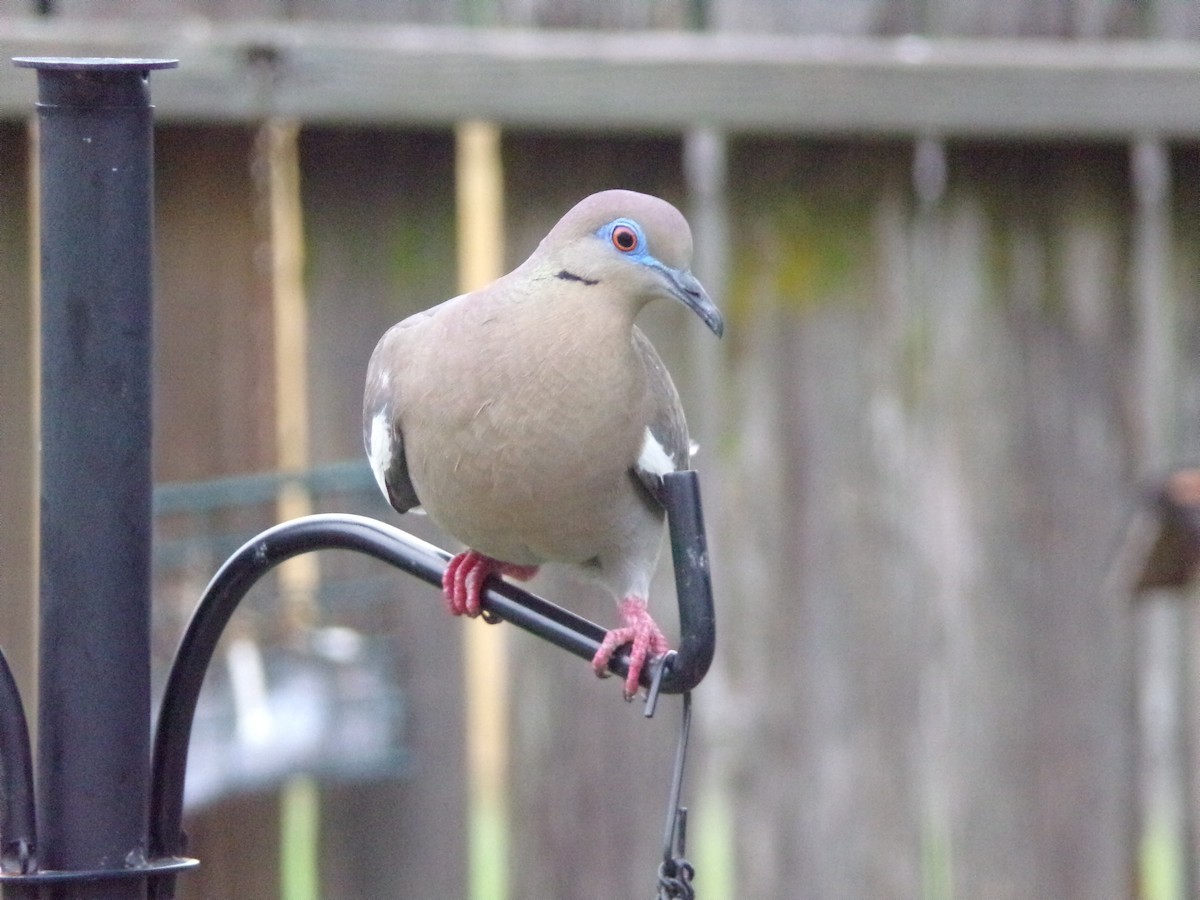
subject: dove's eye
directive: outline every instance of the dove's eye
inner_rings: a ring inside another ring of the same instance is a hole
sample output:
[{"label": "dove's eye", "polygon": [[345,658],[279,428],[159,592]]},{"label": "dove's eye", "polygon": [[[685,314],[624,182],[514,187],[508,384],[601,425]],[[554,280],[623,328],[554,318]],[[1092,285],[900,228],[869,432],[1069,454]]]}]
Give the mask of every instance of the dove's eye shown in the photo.
[{"label": "dove's eye", "polygon": [[613,245],[619,250],[626,253],[636,250],[640,242],[637,232],[631,227],[627,225],[618,225],[612,230],[611,238]]}]

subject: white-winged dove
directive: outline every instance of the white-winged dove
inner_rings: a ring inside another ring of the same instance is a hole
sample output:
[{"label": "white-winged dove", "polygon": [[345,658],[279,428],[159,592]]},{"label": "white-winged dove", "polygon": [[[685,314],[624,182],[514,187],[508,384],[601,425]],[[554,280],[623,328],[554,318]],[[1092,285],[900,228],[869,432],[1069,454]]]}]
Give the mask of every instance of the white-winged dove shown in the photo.
[{"label": "white-winged dove", "polygon": [[666,652],[668,643],[647,611],[647,595],[662,543],[664,512],[654,497],[663,473],[688,467],[691,450],[678,394],[658,354],[633,320],[654,298],[674,298],[693,310],[718,337],[724,329],[721,315],[691,271],[692,239],[686,220],[671,204],[652,196],[612,189],[588,197],[569,210],[521,266],[481,290],[459,296],[400,322],[385,333],[369,361],[364,400],[364,439],[372,470],[392,506],[402,513],[420,505],[446,531],[469,547],[450,561],[442,584],[452,614],[479,615],[482,583],[492,573],[527,579],[544,563],[566,563],[604,584],[617,599],[622,626],[608,632],[592,663],[597,674],[604,675],[612,654],[625,643],[632,644],[625,695],[632,698],[647,659]]}]

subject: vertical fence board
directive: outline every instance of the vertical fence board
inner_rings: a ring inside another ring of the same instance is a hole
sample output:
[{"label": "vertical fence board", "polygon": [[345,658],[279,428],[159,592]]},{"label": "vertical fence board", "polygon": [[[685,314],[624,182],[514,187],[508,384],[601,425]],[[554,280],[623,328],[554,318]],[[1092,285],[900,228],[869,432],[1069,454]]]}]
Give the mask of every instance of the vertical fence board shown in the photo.
[{"label": "vertical fence board", "polygon": [[33,304],[31,285],[28,181],[30,169],[27,129],[23,123],[0,126],[0,362],[0,520],[8,524],[0,531],[0,644],[17,680],[32,721],[36,709],[35,646],[36,583],[33,548],[35,529],[35,423]]},{"label": "vertical fence board", "polygon": [[[303,183],[308,259],[311,437],[314,461],[364,460],[361,436],[361,400],[367,361],[377,340],[392,323],[455,294],[453,146],[450,134],[315,130],[302,134]],[[399,896],[456,898],[464,893],[467,825],[464,789],[464,717],[461,630],[475,624],[449,618],[437,591],[391,570],[380,570],[395,588],[386,615],[404,653],[397,662],[406,707],[411,775],[400,782],[340,786],[323,791],[322,897],[361,900]],[[390,510],[376,514],[404,529],[444,546],[452,545],[422,516],[399,516]]]},{"label": "vertical fence board", "polygon": [[316,462],[333,462],[362,455],[361,403],[366,364],[377,340],[392,323],[454,295],[453,144],[450,134],[312,129],[302,134],[308,288],[310,296],[310,393],[313,410],[310,441]]},{"label": "vertical fence board", "polygon": [[1200,365],[1195,361],[1200,360],[1200,227],[1200,181],[1191,174],[1200,171],[1200,146],[1187,146],[1174,149],[1172,182],[1176,191],[1172,232],[1175,237],[1173,284],[1178,306],[1179,340],[1179,356],[1188,363],[1176,374],[1179,409],[1177,428],[1178,452],[1184,462],[1194,463],[1200,459]]},{"label": "vertical fence board", "polygon": [[160,128],[157,138],[157,231],[155,445],[156,480],[185,481],[270,469],[273,459],[271,332],[265,213],[256,214],[251,167],[252,133],[242,128]]},{"label": "vertical fence board", "polygon": [[[1176,463],[1195,466],[1200,460],[1200,361],[1200,227],[1200,186],[1194,176],[1200,163],[1200,149],[1190,146],[1176,149],[1172,155],[1172,182],[1175,186],[1172,231],[1174,236],[1172,286],[1176,303],[1177,353],[1187,364],[1174,374],[1178,415],[1175,423]],[[1198,594],[1194,584],[1175,600],[1186,605],[1183,615],[1187,631],[1181,636],[1186,645],[1189,667],[1183,672],[1185,708],[1183,714],[1185,764],[1187,773],[1191,822],[1200,820],[1200,778],[1195,777],[1200,768],[1200,692],[1196,686],[1200,681],[1200,612],[1197,608]],[[1200,829],[1194,828],[1188,839],[1191,884],[1200,886]]]},{"label": "vertical fence board", "polygon": [[[156,231],[155,474],[158,481],[190,480],[270,469],[274,459],[273,445],[269,273],[256,258],[265,233],[263,220],[256,218],[251,167],[252,132],[238,128],[162,127],[156,136]],[[272,796],[256,796],[227,801],[188,817],[189,851],[207,862],[199,871],[180,880],[182,897],[273,896],[277,891],[277,803]],[[165,646],[172,646],[183,617],[200,597],[198,591],[178,598],[178,608],[156,597],[156,632],[171,631]]]}]

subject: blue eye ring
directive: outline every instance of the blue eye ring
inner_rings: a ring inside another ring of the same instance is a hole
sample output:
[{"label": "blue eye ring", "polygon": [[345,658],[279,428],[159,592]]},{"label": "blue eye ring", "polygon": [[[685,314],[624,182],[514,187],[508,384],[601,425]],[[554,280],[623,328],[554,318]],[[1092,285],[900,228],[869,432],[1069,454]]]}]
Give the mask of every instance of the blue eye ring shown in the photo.
[{"label": "blue eye ring", "polygon": [[618,253],[639,259],[645,257],[647,253],[647,243],[645,235],[640,225],[632,219],[623,217],[614,220],[601,227],[596,233],[598,237],[609,242]]}]

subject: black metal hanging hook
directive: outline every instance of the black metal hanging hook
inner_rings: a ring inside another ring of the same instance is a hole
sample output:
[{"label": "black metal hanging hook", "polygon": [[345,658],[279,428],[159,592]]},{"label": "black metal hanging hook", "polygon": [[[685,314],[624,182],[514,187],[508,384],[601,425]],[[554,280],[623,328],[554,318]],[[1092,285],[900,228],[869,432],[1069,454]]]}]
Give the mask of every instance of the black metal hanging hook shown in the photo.
[{"label": "black metal hanging hook", "polygon": [[667,693],[684,693],[695,688],[707,673],[715,653],[716,631],[710,566],[698,477],[696,471],[686,470],[663,475],[663,502],[666,507],[679,614],[680,638],[678,650],[663,660],[667,670],[662,674],[661,690]]},{"label": "black metal hanging hook", "polygon": [[668,808],[664,832],[662,861],[658,871],[658,900],[692,900],[695,894],[691,882],[696,870],[685,857],[686,847],[687,808],[681,805],[682,786],[691,725],[691,692],[683,692],[680,732],[669,795]]},{"label": "black metal hanging hook", "polygon": [[[261,577],[288,558],[323,549],[354,549],[437,586],[451,554],[380,521],[345,513],[302,517],[267,530],[243,546],[219,570],[206,589],[184,633],[167,680],[153,745],[150,809],[150,854],[176,857],[186,851],[181,827],[188,744],[197,700],[209,664],[224,628],[244,596]],[[647,688],[654,678],[653,694],[689,692],[707,673],[715,648],[715,621],[706,546],[696,473],[683,471],[664,478],[664,491],[676,577],[681,636],[679,649],[642,676]],[[503,580],[491,578],[481,601],[486,611],[584,659],[591,660],[607,632],[602,627]],[[155,898],[173,897],[173,879],[166,877],[151,887]],[[622,677],[628,672],[628,653],[622,653],[611,661],[609,669]]]}]

